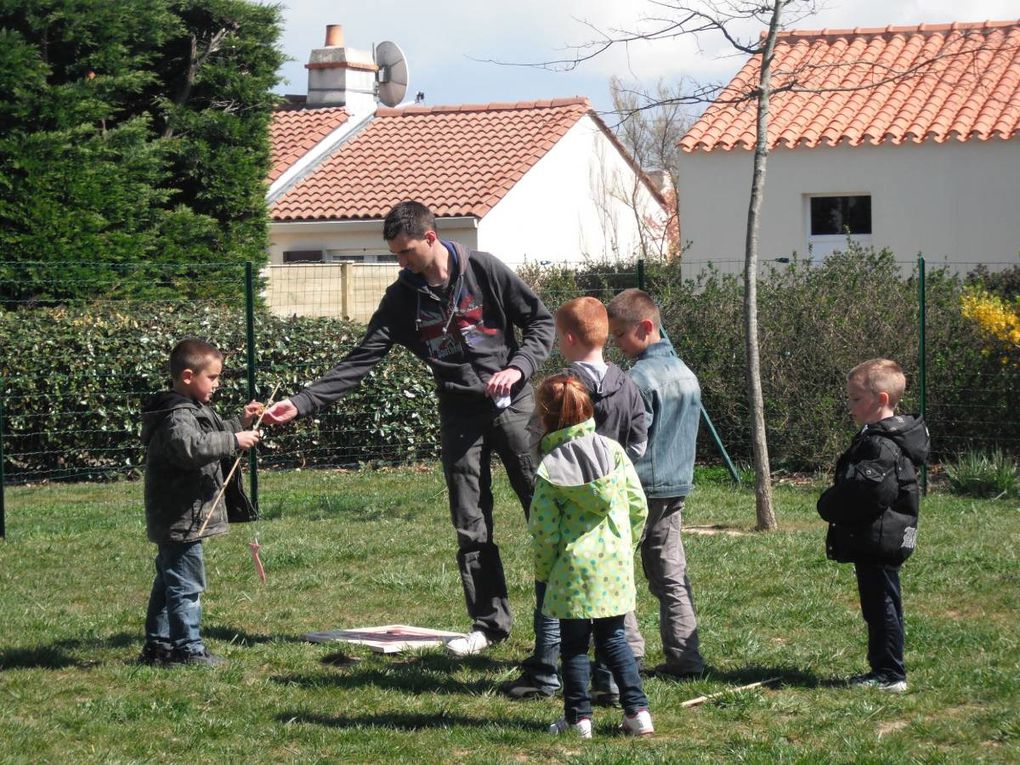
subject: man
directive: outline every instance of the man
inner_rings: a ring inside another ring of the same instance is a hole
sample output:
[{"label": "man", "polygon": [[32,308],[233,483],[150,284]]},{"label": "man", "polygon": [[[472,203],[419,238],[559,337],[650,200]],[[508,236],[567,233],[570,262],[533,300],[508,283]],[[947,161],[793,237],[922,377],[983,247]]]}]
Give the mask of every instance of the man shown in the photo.
[{"label": "man", "polygon": [[[397,342],[428,363],[436,380],[441,427],[441,457],[448,489],[451,517],[458,539],[458,563],[472,627],[467,636],[448,642],[447,649],[456,655],[472,655],[509,636],[511,617],[501,558],[493,537],[490,459],[494,450],[501,458],[513,488],[527,514],[533,490],[535,470],[526,427],[535,405],[529,380],[548,356],[554,336],[553,319],[543,303],[522,280],[491,254],[469,250],[457,243],[439,240],[432,211],[418,201],[404,201],[392,208],[385,218],[383,236],[402,269],[396,281],[388,287],[361,341],[335,368],[296,395],[269,408],[264,419],[272,425],[310,414],[336,400],[358,384]],[[522,341],[515,339],[514,326],[521,330]]]}]

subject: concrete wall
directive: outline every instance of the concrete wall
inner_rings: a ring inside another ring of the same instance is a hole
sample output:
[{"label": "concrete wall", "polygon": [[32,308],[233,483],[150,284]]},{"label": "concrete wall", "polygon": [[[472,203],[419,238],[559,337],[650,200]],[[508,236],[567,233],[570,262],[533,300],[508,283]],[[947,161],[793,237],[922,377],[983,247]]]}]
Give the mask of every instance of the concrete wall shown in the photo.
[{"label": "concrete wall", "polygon": [[[763,261],[790,255],[794,251],[806,256],[808,238],[807,197],[813,194],[870,194],[872,199],[872,244],[877,248],[889,247],[900,261],[913,261],[920,252],[930,265],[955,264],[961,272],[980,262],[999,269],[1020,262],[1020,192],[1020,139],[995,140],[849,147],[845,146],[772,150],[769,156],[760,237],[760,256]],[[686,153],[682,157],[680,189],[681,240],[691,246],[684,256],[685,273],[692,273],[709,259],[728,272],[742,270],[746,220],[752,169],[752,153],[744,150]]]},{"label": "concrete wall", "polygon": [[[585,116],[544,156],[523,176],[479,223],[478,248],[491,252],[507,263],[611,260],[632,255],[641,248],[640,226],[628,201],[635,200],[642,219],[664,222],[666,214],[610,141],[590,117]],[[658,251],[661,245],[661,232],[645,232],[648,245]]]}]

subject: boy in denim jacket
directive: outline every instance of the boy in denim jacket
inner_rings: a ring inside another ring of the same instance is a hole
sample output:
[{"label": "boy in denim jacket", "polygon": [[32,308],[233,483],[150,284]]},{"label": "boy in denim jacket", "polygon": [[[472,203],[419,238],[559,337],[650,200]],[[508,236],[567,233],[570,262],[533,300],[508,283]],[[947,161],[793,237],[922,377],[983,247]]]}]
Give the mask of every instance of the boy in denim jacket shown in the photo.
[{"label": "boy in denim jacket", "polygon": [[660,313],[652,297],[638,289],[628,289],[615,296],[607,306],[610,331],[616,345],[633,362],[629,372],[643,399],[648,427],[648,448],[634,463],[649,505],[648,521],[640,545],[642,564],[651,592],[660,603],[660,632],[665,660],[652,671],[656,674],[678,678],[699,677],[705,670],[700,650],[691,584],[687,575],[685,553],[680,536],[682,511],[686,497],[693,488],[693,470],[701,407],[700,387],[696,376],[677,356],[670,342],[659,334]]},{"label": "boy in denim jacket", "polygon": [[826,541],[827,558],[854,563],[863,617],[867,625],[869,673],[851,678],[849,683],[895,693],[907,691],[904,659],[904,631],[899,568],[915,549],[919,506],[918,468],[925,463],[929,449],[929,436],[922,417],[893,413],[905,390],[905,377],[897,362],[879,358],[863,362],[850,371],[846,385],[849,410],[857,425],[863,427],[836,464],[834,484],[822,494],[816,506],[821,517],[830,523]]},{"label": "boy in denim jacket", "polygon": [[141,663],[156,665],[185,664],[215,666],[225,661],[209,652],[200,637],[201,597],[206,581],[202,540],[228,532],[228,504],[247,502],[237,485],[235,493],[228,490],[216,505],[225,477],[224,461],[234,457],[237,452],[254,446],[261,439],[258,431],[248,429],[263,407],[256,401],[249,402],[240,418],[223,421],[209,405],[220,383],[223,355],[215,346],[197,339],[185,339],[176,344],[170,355],[171,389],[156,395],[143,407],[142,441],[146,448],[144,489],[147,535],[157,546],[156,569],[145,620],[145,643],[140,658]]}]

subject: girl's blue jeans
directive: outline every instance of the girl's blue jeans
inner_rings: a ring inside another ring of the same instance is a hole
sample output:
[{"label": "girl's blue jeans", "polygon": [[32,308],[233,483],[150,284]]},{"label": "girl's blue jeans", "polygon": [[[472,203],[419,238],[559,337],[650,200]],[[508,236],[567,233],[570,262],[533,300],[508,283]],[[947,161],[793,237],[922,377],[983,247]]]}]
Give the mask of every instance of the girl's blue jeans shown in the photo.
[{"label": "girl's blue jeans", "polygon": [[568,722],[573,723],[592,714],[591,696],[589,692],[590,666],[588,654],[592,636],[600,657],[611,672],[619,689],[621,705],[627,715],[631,715],[648,706],[647,698],[643,690],[637,663],[626,640],[624,627],[625,615],[593,619],[560,619],[561,653],[563,681],[564,715]]}]

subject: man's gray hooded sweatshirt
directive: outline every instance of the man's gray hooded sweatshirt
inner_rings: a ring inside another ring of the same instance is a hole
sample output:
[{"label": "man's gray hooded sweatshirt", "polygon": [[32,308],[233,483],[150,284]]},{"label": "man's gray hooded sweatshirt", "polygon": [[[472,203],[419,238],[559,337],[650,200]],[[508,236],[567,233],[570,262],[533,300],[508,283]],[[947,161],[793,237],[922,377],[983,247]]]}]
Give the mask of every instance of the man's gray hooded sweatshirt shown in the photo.
[{"label": "man's gray hooded sweatshirt", "polygon": [[[405,268],[387,289],[360,343],[334,368],[291,399],[302,417],[336,400],[358,384],[395,344],[403,345],[431,368],[440,400],[462,398],[482,400],[486,383],[496,372],[511,366],[520,370],[523,376],[512,392],[514,399],[549,355],[555,332],[552,316],[532,290],[505,265],[489,253],[468,250],[459,243],[443,242],[450,254],[450,280],[444,289],[430,288],[422,277]],[[515,337],[514,327],[521,331],[521,341]]]},{"label": "man's gray hooded sweatshirt", "polygon": [[238,450],[235,432],[241,429],[239,419],[222,420],[212,408],[173,391],[163,391],[143,407],[141,440],[146,447],[145,498],[147,534],[150,541],[157,543],[194,542],[208,512],[213,514],[201,538],[206,538],[226,533],[228,529],[226,506],[222,499],[215,508],[211,506],[223,483],[224,473],[222,461],[233,457]]}]

